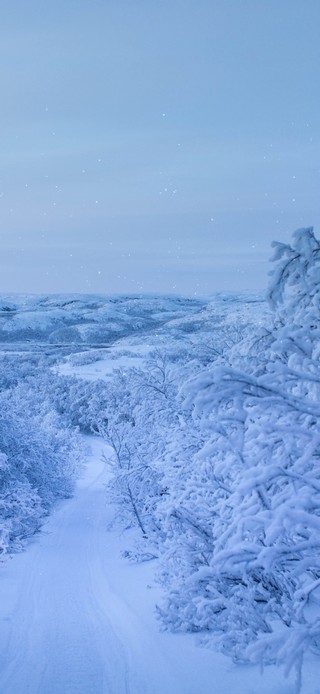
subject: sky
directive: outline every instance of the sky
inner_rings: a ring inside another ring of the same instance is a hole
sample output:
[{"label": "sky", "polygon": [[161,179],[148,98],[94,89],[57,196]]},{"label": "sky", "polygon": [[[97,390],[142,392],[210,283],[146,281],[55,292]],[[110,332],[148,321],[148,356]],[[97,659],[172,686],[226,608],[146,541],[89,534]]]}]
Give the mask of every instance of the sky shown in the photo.
[{"label": "sky", "polygon": [[319,191],[320,187],[320,4],[318,0],[49,0],[2,0],[0,7],[0,292],[168,293],[203,296],[218,291],[264,290],[267,285],[272,239],[289,242],[294,229],[312,225],[320,235]]}]

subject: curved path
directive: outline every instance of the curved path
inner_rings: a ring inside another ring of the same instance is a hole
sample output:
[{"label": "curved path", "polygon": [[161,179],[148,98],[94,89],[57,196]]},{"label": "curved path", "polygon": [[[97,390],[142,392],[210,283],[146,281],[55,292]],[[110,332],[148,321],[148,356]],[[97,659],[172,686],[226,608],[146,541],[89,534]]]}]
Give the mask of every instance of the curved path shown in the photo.
[{"label": "curved path", "polygon": [[[130,609],[113,591],[108,580],[108,559],[112,563],[114,558],[108,551],[107,512],[105,500],[105,480],[106,470],[100,454],[92,457],[74,497],[60,505],[46,525],[41,536],[36,538],[23,554],[14,557],[3,569],[1,623],[0,694],[141,694],[147,691],[164,692],[158,681],[146,683],[144,679],[145,670],[143,648],[144,634],[139,633],[139,625],[135,623],[135,616]],[[145,645],[149,654],[149,634]],[[165,671],[166,665],[163,661],[161,669]]]}]

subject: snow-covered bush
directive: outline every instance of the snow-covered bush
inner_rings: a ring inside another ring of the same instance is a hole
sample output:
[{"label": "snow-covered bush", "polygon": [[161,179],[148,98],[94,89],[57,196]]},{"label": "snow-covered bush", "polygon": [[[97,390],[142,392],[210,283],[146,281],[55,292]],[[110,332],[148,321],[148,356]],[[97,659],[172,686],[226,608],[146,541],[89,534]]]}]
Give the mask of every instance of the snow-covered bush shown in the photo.
[{"label": "snow-covered bush", "polygon": [[7,387],[0,392],[0,554],[19,549],[24,539],[38,530],[55,501],[69,496],[72,492],[74,480],[81,457],[80,441],[76,431],[64,426],[62,420],[49,400],[46,385],[55,377],[34,365],[31,369],[23,368],[24,378],[17,378],[17,373],[22,374],[17,365],[12,363],[13,372],[10,376],[10,368],[0,372],[0,377]]},{"label": "snow-covered bush", "polygon": [[106,357],[106,350],[93,349],[91,350],[82,352],[78,352],[74,354],[71,354],[68,358],[68,362],[73,366],[79,366],[88,365],[97,362],[102,359]]},{"label": "snow-covered bush", "polygon": [[107,423],[108,412],[112,405],[112,395],[108,384],[104,381],[100,380],[89,382],[73,376],[65,376],[53,374],[47,374],[46,379],[46,391],[51,403],[66,427],[75,427],[79,428],[81,432],[86,434],[97,433],[100,427]]},{"label": "snow-covered bush", "polygon": [[164,502],[167,515],[167,547],[162,578],[168,589],[168,600],[159,612],[168,627],[214,634],[222,649],[237,660],[250,659],[254,661],[283,663],[288,672],[293,665],[297,668],[299,685],[303,653],[308,649],[320,654],[320,409],[319,326],[320,290],[320,246],[311,229],[295,232],[292,246],[277,243],[269,296],[274,312],[274,326],[271,332],[261,330],[260,343],[256,339],[247,342],[247,359],[242,358],[242,369],[226,366],[205,370],[184,387],[186,415],[192,414],[195,430],[199,430],[198,449],[188,461],[182,459],[169,499]]},{"label": "snow-covered bush", "polygon": [[113,448],[114,455],[111,461],[112,469],[112,476],[108,489],[109,498],[117,505],[122,522],[129,526],[133,524],[138,525],[143,536],[158,542],[160,530],[155,514],[156,505],[162,493],[161,474],[158,463],[166,446],[166,437],[173,424],[172,398],[174,387],[170,380],[168,366],[164,357],[155,352],[147,363],[145,371],[134,368],[126,370],[125,375],[120,371],[115,372],[112,384],[112,395],[108,412],[107,423],[99,428],[99,432]]}]

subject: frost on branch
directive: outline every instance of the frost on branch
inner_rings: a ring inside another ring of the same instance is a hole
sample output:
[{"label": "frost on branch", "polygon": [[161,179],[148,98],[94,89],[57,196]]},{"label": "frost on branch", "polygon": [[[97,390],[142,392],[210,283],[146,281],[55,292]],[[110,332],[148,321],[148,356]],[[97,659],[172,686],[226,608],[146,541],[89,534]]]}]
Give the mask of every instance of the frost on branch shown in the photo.
[{"label": "frost on branch", "polygon": [[312,227],[305,229],[299,229],[293,235],[294,244],[290,245],[274,242],[273,246],[275,250],[272,260],[275,264],[271,276],[271,280],[268,295],[269,300],[280,320],[285,323],[291,321],[297,326],[316,329],[320,307],[320,244],[314,235]]}]

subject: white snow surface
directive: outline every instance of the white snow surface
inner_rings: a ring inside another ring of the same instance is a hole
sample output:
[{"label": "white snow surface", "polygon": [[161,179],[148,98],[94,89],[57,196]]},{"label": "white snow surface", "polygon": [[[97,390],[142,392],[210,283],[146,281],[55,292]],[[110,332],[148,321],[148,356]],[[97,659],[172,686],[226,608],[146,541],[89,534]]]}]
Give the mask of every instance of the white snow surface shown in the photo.
[{"label": "white snow surface", "polygon": [[[45,525],[40,535],[36,536],[24,552],[11,558],[0,568],[0,694],[259,694],[292,694],[293,681],[284,679],[280,670],[270,667],[261,675],[256,667],[234,665],[229,659],[208,649],[197,647],[193,634],[173,634],[160,631],[154,612],[154,607],[161,590],[153,581],[154,563],[128,564],[121,555],[125,540],[118,530],[109,528],[115,511],[106,505],[105,486],[109,472],[102,453],[109,454],[109,447],[98,439],[91,439],[91,450],[85,471],[78,483],[74,497],[61,503]],[[319,694],[320,690],[315,666],[305,668],[303,694]]]}]

